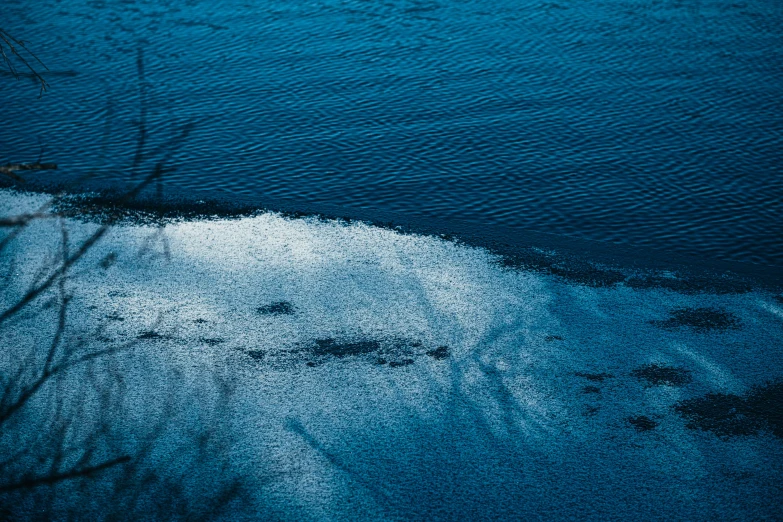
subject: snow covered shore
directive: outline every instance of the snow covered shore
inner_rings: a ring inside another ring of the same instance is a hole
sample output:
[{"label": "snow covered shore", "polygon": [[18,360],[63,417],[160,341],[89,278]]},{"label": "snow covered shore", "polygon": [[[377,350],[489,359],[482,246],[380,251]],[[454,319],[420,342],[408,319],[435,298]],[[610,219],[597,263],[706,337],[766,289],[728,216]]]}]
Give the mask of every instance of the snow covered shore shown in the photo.
[{"label": "snow covered shore", "polygon": [[[780,405],[783,370],[783,301],[763,289],[736,293],[676,292],[663,287],[589,286],[551,275],[509,267],[487,250],[440,239],[369,226],[265,213],[238,219],[202,219],[155,225],[122,224],[111,227],[67,273],[68,315],[63,341],[85,354],[127,343],[132,346],[64,372],[0,428],[1,455],[38,444],[57,418],[76,418],[63,435],[107,458],[122,454],[182,483],[183,513],[213,514],[220,519],[350,520],[385,519],[688,519],[775,519],[783,490],[783,436]],[[0,501],[12,516],[30,517],[45,504],[56,518],[73,512],[105,514],[110,507],[155,518],[153,493],[140,493],[132,503],[112,486],[124,478],[121,463],[99,474],[0,493]],[[35,219],[10,239],[11,228],[3,229],[1,308],[5,311],[56,267],[63,236],[59,219]],[[7,380],[22,361],[40,361],[51,344],[58,320],[57,284],[0,325],[0,369]],[[0,191],[2,216],[36,211],[48,197]],[[101,225],[66,219],[69,247],[74,250]],[[33,468],[33,456],[23,455],[5,466],[20,477]],[[233,493],[224,503],[199,503],[224,486]],[[202,433],[211,435],[205,451],[196,451]],[[88,435],[106,424],[96,439]]]}]

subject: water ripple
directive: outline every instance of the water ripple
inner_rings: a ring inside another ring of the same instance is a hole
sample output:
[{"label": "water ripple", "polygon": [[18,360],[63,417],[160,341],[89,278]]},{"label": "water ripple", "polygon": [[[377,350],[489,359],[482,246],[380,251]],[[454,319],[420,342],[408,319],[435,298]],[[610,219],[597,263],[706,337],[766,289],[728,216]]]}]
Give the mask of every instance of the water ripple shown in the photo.
[{"label": "water ripple", "polygon": [[[459,218],[484,226],[527,228],[726,259],[783,266],[783,242],[778,223],[783,213],[783,130],[782,9],[774,0],[678,2],[674,1],[611,0],[578,4],[553,1],[393,2],[258,0],[140,2],[134,0],[10,2],[3,27],[31,42],[51,70],[52,91],[38,101],[33,85],[0,78],[3,121],[25,123],[0,127],[0,161],[35,159],[43,145],[47,159],[60,163],[59,176],[73,177],[97,170],[99,180],[129,177],[139,128],[139,89],[146,94],[147,169],[165,155],[167,145],[186,124],[195,128],[166,158],[176,169],[164,181],[185,190],[222,190],[264,199],[284,198],[308,203],[399,212],[413,218]],[[136,64],[138,49],[144,50],[145,83],[139,84]]]}]

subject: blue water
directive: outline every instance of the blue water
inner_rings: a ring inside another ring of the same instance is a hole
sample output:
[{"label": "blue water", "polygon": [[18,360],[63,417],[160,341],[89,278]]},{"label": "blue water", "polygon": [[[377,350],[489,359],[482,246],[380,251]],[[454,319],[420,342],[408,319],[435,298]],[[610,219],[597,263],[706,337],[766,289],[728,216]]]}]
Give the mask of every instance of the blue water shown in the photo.
[{"label": "blue water", "polygon": [[[484,228],[529,229],[711,258],[783,266],[783,66],[783,4],[778,0],[657,1],[643,0],[559,1],[265,1],[4,0],[0,26],[26,40],[48,66],[51,89],[40,99],[33,83],[0,76],[0,161],[48,160],[59,163],[58,181],[92,173],[97,181],[133,179],[163,160],[169,167],[164,183],[177,192],[201,191],[306,204],[389,212],[416,219],[461,220]],[[52,179],[50,172],[30,178]]]}]

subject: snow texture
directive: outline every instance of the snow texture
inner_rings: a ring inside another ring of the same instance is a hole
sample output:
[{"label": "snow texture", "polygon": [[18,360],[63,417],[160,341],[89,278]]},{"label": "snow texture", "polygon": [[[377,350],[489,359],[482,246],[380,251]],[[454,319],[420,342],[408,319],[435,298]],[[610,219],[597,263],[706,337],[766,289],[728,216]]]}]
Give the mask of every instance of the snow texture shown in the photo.
[{"label": "snow texture", "polygon": [[[675,410],[679,402],[718,393],[742,397],[783,377],[783,304],[764,291],[729,294],[681,294],[660,288],[588,287],[547,275],[505,267],[491,252],[459,243],[364,225],[264,213],[249,217],[115,226],[69,271],[69,339],[81,337],[87,351],[134,340],[134,348],[111,357],[122,375],[123,399],[114,411],[115,440],[130,453],[175,395],[171,427],[160,437],[154,460],[191,477],[184,495],[201,495],[229,475],[241,478],[243,498],[215,514],[219,519],[348,520],[493,520],[502,519],[657,520],[776,519],[780,514],[783,444],[770,417],[743,434],[718,433]],[[0,304],[6,310],[47,270],[41,265],[55,258],[62,238],[58,219],[32,221],[1,253],[5,278]],[[48,346],[57,320],[51,289],[0,328],[0,369],[7,375],[30,346]],[[192,426],[214,426],[224,450],[213,455],[164,461],[173,448],[188,444]],[[47,197],[1,191],[0,208],[5,216],[35,210]],[[61,483],[51,509],[57,518],[77,503],[73,482]],[[100,225],[66,220],[72,249]],[[106,513],[98,486],[91,502],[77,506],[77,513]],[[74,370],[56,384],[75,396],[83,373]],[[22,430],[0,438],[3,452],[31,435]],[[49,395],[45,394],[27,409],[26,418],[43,415]],[[231,385],[231,399],[211,409],[221,382]],[[33,507],[19,505],[10,513],[24,518]],[[84,416],[74,430],[89,428]]]}]

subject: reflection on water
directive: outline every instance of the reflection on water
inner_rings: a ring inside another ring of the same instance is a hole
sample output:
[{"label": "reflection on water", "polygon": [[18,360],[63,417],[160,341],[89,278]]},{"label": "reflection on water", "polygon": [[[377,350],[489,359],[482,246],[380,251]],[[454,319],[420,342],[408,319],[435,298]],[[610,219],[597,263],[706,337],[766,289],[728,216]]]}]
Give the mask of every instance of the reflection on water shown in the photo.
[{"label": "reflection on water", "polygon": [[[188,190],[223,191],[271,202],[286,197],[307,203],[398,212],[412,218],[462,219],[483,226],[528,228],[728,259],[781,265],[783,249],[775,223],[783,209],[780,41],[783,12],[774,0],[675,2],[620,1],[569,3],[538,1],[411,2],[210,0],[158,3],[106,0],[85,3],[67,0],[54,4],[9,1],[3,27],[30,41],[51,70],[51,92],[36,101],[37,91],[0,77],[4,120],[26,124],[0,127],[0,161],[35,159],[43,146],[47,160],[59,162],[58,176],[77,176],[94,169],[104,179],[125,179],[143,158],[134,158],[141,91],[146,101],[145,121],[152,148],[165,145],[188,123],[195,129],[177,149],[167,183]],[[136,64],[139,48],[145,51],[144,81],[139,82]]]}]

